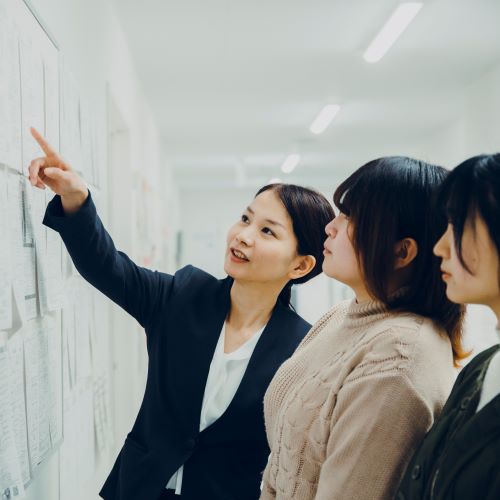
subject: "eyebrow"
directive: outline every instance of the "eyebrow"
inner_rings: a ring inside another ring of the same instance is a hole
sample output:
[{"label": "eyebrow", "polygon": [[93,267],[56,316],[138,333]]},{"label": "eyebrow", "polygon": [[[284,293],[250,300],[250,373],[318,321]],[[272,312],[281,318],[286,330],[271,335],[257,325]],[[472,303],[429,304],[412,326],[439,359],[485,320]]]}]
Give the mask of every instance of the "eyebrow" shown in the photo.
[{"label": "eyebrow", "polygon": [[[275,221],[271,219],[265,219],[265,221],[272,225],[274,225],[282,227],[283,229],[287,229],[286,228],[282,223]],[[251,213],[249,214],[255,215],[255,213],[248,205],[247,210],[249,212]]]}]

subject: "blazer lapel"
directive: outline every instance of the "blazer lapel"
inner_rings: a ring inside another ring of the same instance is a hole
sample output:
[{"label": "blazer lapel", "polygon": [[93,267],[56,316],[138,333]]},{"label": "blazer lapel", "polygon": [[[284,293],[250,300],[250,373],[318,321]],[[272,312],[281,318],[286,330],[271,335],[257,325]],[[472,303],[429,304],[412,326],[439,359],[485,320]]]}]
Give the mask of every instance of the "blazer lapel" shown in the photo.
[{"label": "blazer lapel", "polygon": [[[489,442],[500,434],[500,428],[498,424],[500,415],[500,396],[498,396],[476,414],[472,416],[468,422],[464,425],[460,432],[459,438],[456,437],[447,451],[447,455],[452,457],[451,463],[447,463],[448,468],[445,481],[440,485],[440,490],[444,494],[447,490],[462,468],[478,454],[484,447]],[[471,412],[475,412],[480,394],[479,392],[471,402]]]},{"label": "blazer lapel", "polygon": [[212,294],[203,294],[199,303],[190,303],[183,312],[186,316],[183,321],[183,331],[179,331],[167,343],[168,370],[167,374],[169,401],[173,406],[179,422],[189,436],[198,433],[202,403],[207,379],[212,359],[219,336],[230,307],[230,291],[232,283],[231,277],[220,281],[220,286]]},{"label": "blazer lapel", "polygon": [[273,376],[275,371],[275,365],[281,357],[278,355],[283,348],[280,338],[287,333],[288,317],[285,307],[279,303],[277,303],[271,317],[255,347],[241,382],[233,398],[225,412],[210,426],[207,429],[213,430],[220,425],[224,425],[224,420],[230,416],[232,412],[241,407],[246,408],[254,401],[256,391],[263,388],[264,392]]}]

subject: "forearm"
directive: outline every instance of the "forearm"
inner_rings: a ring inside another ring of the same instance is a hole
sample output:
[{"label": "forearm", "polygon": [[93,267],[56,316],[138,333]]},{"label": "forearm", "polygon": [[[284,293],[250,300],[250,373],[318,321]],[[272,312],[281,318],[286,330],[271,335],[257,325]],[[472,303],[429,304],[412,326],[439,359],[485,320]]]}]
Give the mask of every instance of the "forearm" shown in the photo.
[{"label": "forearm", "polygon": [[72,207],[79,203],[79,208],[72,215],[67,215],[62,198],[55,197],[49,204],[43,223],[60,234],[73,262],[80,273],[88,282],[136,318],[142,325],[146,323],[149,311],[153,308],[157,300],[159,279],[158,273],[142,268],[133,263],[125,254],[116,249],[112,239],[105,229],[97,213],[91,197],[87,190],[87,195],[84,201],[71,199]]}]

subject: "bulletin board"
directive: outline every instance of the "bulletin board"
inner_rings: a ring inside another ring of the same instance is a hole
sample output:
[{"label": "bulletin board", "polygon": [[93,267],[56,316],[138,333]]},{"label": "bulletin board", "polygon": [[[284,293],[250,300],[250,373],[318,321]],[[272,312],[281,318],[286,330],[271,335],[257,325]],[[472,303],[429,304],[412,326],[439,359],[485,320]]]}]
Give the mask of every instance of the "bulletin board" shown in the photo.
[{"label": "bulletin board", "polygon": [[88,182],[98,203],[100,192],[98,153],[99,146],[92,120],[92,107],[80,97],[75,80],[64,68],[57,41],[27,0],[0,0],[0,148],[0,498],[22,498],[39,468],[58,449],[61,467],[71,467],[72,460],[64,460],[64,456],[77,448],[82,457],[82,469],[77,471],[61,471],[60,492],[71,491],[71,478],[92,468],[97,451],[106,449],[110,435],[109,394],[105,336],[98,331],[99,318],[105,313],[99,297],[81,278],[72,264],[57,234],[42,224],[45,207],[54,194],[47,190],[34,189],[27,180],[27,169],[31,160],[43,155],[30,134],[30,126],[37,128],[53,146],[67,156]]}]

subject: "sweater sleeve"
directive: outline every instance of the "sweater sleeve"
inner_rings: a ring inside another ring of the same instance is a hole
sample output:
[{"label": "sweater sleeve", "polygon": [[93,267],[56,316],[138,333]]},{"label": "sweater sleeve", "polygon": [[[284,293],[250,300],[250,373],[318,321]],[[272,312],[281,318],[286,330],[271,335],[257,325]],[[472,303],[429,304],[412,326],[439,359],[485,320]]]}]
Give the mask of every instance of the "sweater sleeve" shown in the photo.
[{"label": "sweater sleeve", "polygon": [[65,216],[60,197],[56,195],[48,205],[43,222],[47,226],[59,233],[76,267],[83,278],[134,317],[143,327],[147,327],[152,316],[160,303],[165,306],[172,291],[174,280],[190,273],[189,269],[179,271],[175,277],[170,275],[150,270],[137,265],[123,253],[116,249],[112,239],[104,227],[97,213],[90,194],[81,209],[73,215]]},{"label": "sweater sleeve", "polygon": [[381,365],[376,373],[365,376],[362,368],[356,368],[350,375],[337,395],[337,401],[333,411],[331,431],[327,445],[327,456],[320,473],[316,500],[338,499],[377,500],[392,498],[407,464],[418,445],[433,422],[432,406],[420,395],[404,372],[399,373],[393,369],[386,369]]},{"label": "sweater sleeve", "polygon": [[268,463],[265,469],[263,476],[261,488],[262,489],[261,494],[259,500],[271,500],[276,498],[276,490],[272,487],[271,482],[271,467],[270,460],[268,460]]}]

